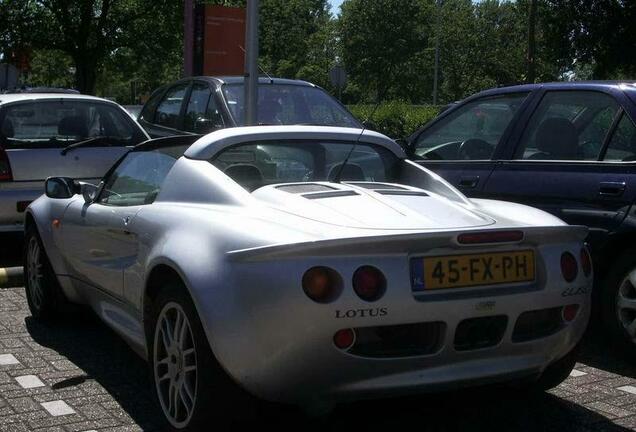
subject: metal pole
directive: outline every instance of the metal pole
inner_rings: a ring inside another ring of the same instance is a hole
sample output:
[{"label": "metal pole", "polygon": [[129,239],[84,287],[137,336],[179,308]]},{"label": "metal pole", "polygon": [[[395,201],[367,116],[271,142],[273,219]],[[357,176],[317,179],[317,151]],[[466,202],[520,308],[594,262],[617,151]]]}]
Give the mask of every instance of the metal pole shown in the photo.
[{"label": "metal pole", "polygon": [[258,91],[258,57],[259,45],[258,41],[259,7],[259,0],[247,0],[246,44],[244,84],[245,92],[245,125],[258,125],[257,111]]},{"label": "metal pole", "polygon": [[194,22],[194,11],[193,0],[184,0],[184,34],[183,59],[184,63],[183,66],[184,76],[188,77],[193,75],[193,44]]},{"label": "metal pole", "polygon": [[436,29],[435,53],[434,64],[434,76],[433,99],[433,104],[437,106],[438,100],[438,90],[439,68],[440,42],[441,15],[441,0],[437,0],[436,3],[437,10]]}]

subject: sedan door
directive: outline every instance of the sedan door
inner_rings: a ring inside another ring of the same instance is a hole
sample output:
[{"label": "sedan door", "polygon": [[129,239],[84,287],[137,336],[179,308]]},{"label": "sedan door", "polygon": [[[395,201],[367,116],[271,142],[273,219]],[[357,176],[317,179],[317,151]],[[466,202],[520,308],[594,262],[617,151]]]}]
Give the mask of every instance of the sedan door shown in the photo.
[{"label": "sedan door", "polygon": [[443,115],[411,141],[416,162],[436,172],[468,196],[480,196],[484,186],[494,168],[496,157],[503,149],[517,117],[527,104],[530,94],[526,91],[521,91],[482,97],[464,102]]},{"label": "sedan door", "polygon": [[139,122],[152,138],[157,138],[183,134],[185,102],[188,98],[191,84],[191,80],[185,80],[177,83],[164,92],[158,91],[151,98],[145,106],[140,115]]},{"label": "sedan door", "polygon": [[589,240],[593,246],[622,221],[636,196],[636,188],[627,187],[634,175],[635,163],[630,163],[632,138],[618,135],[630,135],[633,122],[621,106],[625,101],[622,93],[610,91],[553,90],[544,92],[540,101],[525,123],[527,127],[518,130],[516,149],[497,165],[484,189],[484,196],[518,202],[540,208],[561,218],[569,224],[588,225],[591,229]]}]

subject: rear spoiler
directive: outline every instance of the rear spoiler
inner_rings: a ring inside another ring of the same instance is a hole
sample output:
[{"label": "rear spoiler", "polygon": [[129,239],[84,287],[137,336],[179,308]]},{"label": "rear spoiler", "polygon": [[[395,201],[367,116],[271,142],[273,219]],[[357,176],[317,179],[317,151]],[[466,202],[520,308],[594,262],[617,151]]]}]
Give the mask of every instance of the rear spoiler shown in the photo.
[{"label": "rear spoiler", "polygon": [[246,249],[231,251],[226,254],[231,261],[267,261],[277,259],[292,259],[306,257],[326,257],[358,255],[378,255],[420,253],[430,249],[451,247],[458,250],[476,248],[483,248],[488,245],[483,243],[467,245],[458,243],[457,238],[459,234],[467,233],[507,231],[514,230],[523,231],[524,237],[519,241],[500,243],[490,243],[490,245],[522,244],[533,245],[579,241],[584,241],[587,236],[588,228],[583,226],[565,226],[531,227],[515,227],[487,230],[480,229],[468,230],[456,230],[409,233],[382,235],[372,235],[349,238],[342,238],[283,244],[276,244]]}]

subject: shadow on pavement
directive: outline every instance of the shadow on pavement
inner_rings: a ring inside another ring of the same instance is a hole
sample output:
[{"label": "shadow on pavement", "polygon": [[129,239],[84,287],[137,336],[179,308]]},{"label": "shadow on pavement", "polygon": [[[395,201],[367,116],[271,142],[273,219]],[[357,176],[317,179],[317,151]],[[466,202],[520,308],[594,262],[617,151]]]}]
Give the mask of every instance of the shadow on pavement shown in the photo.
[{"label": "shadow on pavement", "polygon": [[582,344],[582,349],[579,357],[579,361],[589,366],[619,375],[636,378],[636,364],[634,356],[621,350],[618,346],[613,343],[611,338],[606,335],[600,323],[593,322],[584,337]]},{"label": "shadow on pavement", "polygon": [[[295,409],[266,405],[257,419],[236,425],[234,430],[270,428],[280,431],[292,430],[321,431],[382,430],[407,427],[425,431],[529,431],[587,432],[596,431],[620,432],[629,430],[613,424],[604,417],[579,405],[548,393],[532,394],[505,388],[460,391],[405,398],[359,402],[341,405],[329,416],[318,420],[308,418]],[[90,380],[96,381],[111,395],[136,423],[145,430],[159,430],[161,414],[153,401],[146,363],[134,354],[124,342],[92,314],[86,313],[75,318],[51,325],[41,324],[30,317],[26,318],[27,329],[37,343],[57,351],[79,367],[84,373],[60,381],[53,386],[69,389]]]},{"label": "shadow on pavement", "polygon": [[13,267],[22,265],[22,257],[23,237],[22,233],[0,233],[0,268],[5,267]]}]

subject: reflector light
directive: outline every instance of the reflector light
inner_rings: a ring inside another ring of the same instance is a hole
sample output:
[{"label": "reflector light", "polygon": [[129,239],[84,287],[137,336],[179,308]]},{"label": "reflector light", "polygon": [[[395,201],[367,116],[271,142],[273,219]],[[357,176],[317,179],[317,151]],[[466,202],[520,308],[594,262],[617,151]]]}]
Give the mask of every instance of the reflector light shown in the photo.
[{"label": "reflector light", "polygon": [[352,282],[354,290],[360,298],[366,301],[376,301],[382,297],[386,289],[386,279],[380,270],[372,266],[361,266],[354,273]]},{"label": "reflector light", "polygon": [[348,329],[343,329],[336,332],[333,339],[336,346],[337,347],[344,350],[350,348],[354,344],[355,338],[355,332],[350,328]]},{"label": "reflector light", "polygon": [[575,304],[571,304],[571,305],[564,306],[562,310],[562,318],[564,322],[572,322],[576,317],[579,309],[579,305]]},{"label": "reflector light", "polygon": [[591,275],[592,271],[592,261],[589,253],[587,249],[585,247],[581,249],[580,253],[581,265],[585,276],[588,277]]},{"label": "reflector light", "polygon": [[311,268],[304,273],[302,280],[302,286],[305,293],[310,299],[320,303],[327,303],[335,298],[339,284],[339,275],[333,270],[326,267],[317,266]]},{"label": "reflector light", "polygon": [[561,257],[561,269],[563,277],[567,282],[571,282],[575,280],[578,274],[578,266],[575,258],[572,254],[568,252],[564,252]]},{"label": "reflector light", "polygon": [[11,169],[9,162],[8,157],[4,149],[0,146],[0,181],[12,181],[13,179]]},{"label": "reflector light", "polygon": [[521,231],[496,231],[492,232],[465,233],[461,234],[457,237],[458,243],[463,244],[499,243],[508,242],[520,242],[523,238],[525,234]]}]

